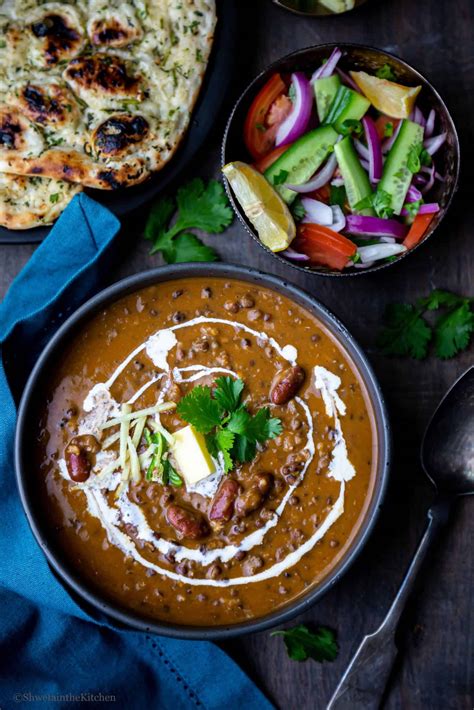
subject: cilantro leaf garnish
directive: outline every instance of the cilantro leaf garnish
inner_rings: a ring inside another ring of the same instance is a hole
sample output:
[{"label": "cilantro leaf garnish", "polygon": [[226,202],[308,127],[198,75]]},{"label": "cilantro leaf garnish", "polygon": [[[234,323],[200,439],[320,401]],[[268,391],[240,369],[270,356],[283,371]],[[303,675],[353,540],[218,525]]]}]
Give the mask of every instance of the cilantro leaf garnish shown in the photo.
[{"label": "cilantro leaf garnish", "polygon": [[225,191],[221,183],[215,180],[210,180],[206,187],[201,179],[197,178],[186,185],[178,189],[176,198],[179,214],[173,229],[175,233],[191,228],[199,229],[211,233],[220,233],[232,222],[233,216]]},{"label": "cilantro leaf garnish", "polygon": [[187,422],[195,427],[196,430],[204,434],[208,434],[212,429],[220,424],[223,412],[217,400],[213,399],[211,395],[211,389],[206,386],[196,386],[179,402],[176,410],[179,416]]},{"label": "cilantro leaf garnish", "polygon": [[255,458],[256,454],[256,443],[250,440],[246,437],[242,435],[236,435],[232,452],[234,459],[242,463],[251,461]]},{"label": "cilantro leaf garnish", "polygon": [[238,408],[240,404],[241,395],[244,388],[244,384],[242,380],[238,379],[236,380],[231,377],[220,377],[215,380],[217,386],[214,393],[214,397],[224,410],[231,412]]},{"label": "cilantro leaf garnish", "polygon": [[433,161],[432,157],[428,151],[424,148],[423,148],[420,153],[419,157],[421,165],[430,167],[432,165]]},{"label": "cilantro leaf garnish", "polygon": [[340,132],[344,135],[349,135],[354,134],[358,136],[362,134],[363,128],[362,124],[360,120],[351,119],[347,119],[343,121],[340,127]]},{"label": "cilantro leaf garnish", "polygon": [[343,209],[347,201],[347,197],[346,190],[344,185],[339,186],[331,185],[330,190],[330,201],[329,199],[331,205],[339,205]]},{"label": "cilantro leaf garnish", "polygon": [[391,206],[392,196],[387,192],[383,190],[379,189],[374,195],[373,200],[373,207],[378,217],[384,218],[388,218],[392,217],[394,211]]},{"label": "cilantro leaf garnish", "polygon": [[385,354],[396,355],[409,355],[416,359],[422,359],[426,356],[428,344],[432,336],[431,330],[422,317],[422,312],[411,304],[395,303],[388,306],[385,313],[386,326],[380,333],[377,340],[377,344]]},{"label": "cilantro leaf garnish", "polygon": [[449,308],[457,306],[463,303],[465,299],[451,292],[440,289],[435,289],[425,298],[419,299],[419,304],[427,310],[436,310],[444,306]]},{"label": "cilantro leaf garnish", "polygon": [[[169,197],[164,197],[153,206],[145,226],[144,237],[154,243],[150,254],[161,252],[166,263],[177,263],[191,261],[213,261],[218,258],[214,249],[206,245],[194,234],[186,231],[190,229],[199,229],[214,234],[222,232],[232,222],[233,214],[222,184],[215,180],[210,180],[206,186],[201,179],[197,178],[178,189],[175,200]],[[177,215],[173,225],[169,224],[177,210]]]},{"label": "cilantro leaf garnish", "polygon": [[394,124],[390,122],[387,122],[384,127],[384,137],[390,137],[393,135],[394,131]]},{"label": "cilantro leaf garnish", "polygon": [[338,647],[335,632],[327,627],[321,626],[317,627],[314,631],[309,630],[305,625],[301,624],[289,629],[272,632],[271,636],[283,636],[285,645],[289,658],[296,661],[305,661],[309,658],[319,662],[327,661],[331,662],[335,660],[338,654]]},{"label": "cilantro leaf garnish", "polygon": [[471,309],[468,298],[463,304],[443,315],[439,317],[435,324],[434,330],[435,334],[434,342],[436,355],[442,359],[450,358],[468,347],[471,335],[474,331],[474,314]]},{"label": "cilantro leaf garnish", "polygon": [[[416,305],[399,303],[388,305],[385,316],[385,326],[379,334],[377,343],[384,353],[390,355],[409,355],[417,359],[426,358],[429,343],[433,340],[435,355],[441,359],[451,358],[469,346],[471,336],[474,331],[474,314],[472,310],[473,299],[460,296],[444,290],[435,289],[427,297],[418,299]],[[443,312],[434,320],[427,321],[423,314],[442,309]]]},{"label": "cilantro leaf garnish", "polygon": [[306,215],[306,211],[301,201],[301,198],[297,198],[291,205],[290,210],[295,221],[301,221]]},{"label": "cilantro leaf garnish", "polygon": [[235,434],[244,434],[251,418],[250,414],[245,407],[241,407],[232,413],[230,417],[227,425],[230,430]]},{"label": "cilantro leaf garnish", "polygon": [[418,173],[421,168],[421,164],[420,155],[424,145],[420,142],[419,144],[412,146],[408,154],[407,161],[407,167],[410,172],[414,174]]},{"label": "cilantro leaf garnish", "polygon": [[370,208],[374,209],[376,216],[387,219],[392,217],[394,211],[391,205],[392,197],[389,193],[382,189],[378,189],[376,192],[364,198],[355,205],[354,210],[358,212]]},{"label": "cilantro leaf garnish", "polygon": [[281,169],[278,174],[274,175],[272,181],[275,186],[285,183],[288,177],[289,173],[287,170]]},{"label": "cilantro leaf garnish", "polygon": [[164,197],[154,204],[149,214],[145,229],[145,238],[151,240],[155,240],[156,234],[166,230],[166,227],[174,213],[175,207],[173,200],[168,197]]},{"label": "cilantro leaf garnish", "polygon": [[168,263],[199,262],[209,262],[216,261],[218,257],[214,249],[206,245],[197,237],[191,233],[185,232],[177,236],[173,241],[171,249],[167,253],[169,258],[166,259]]},{"label": "cilantro leaf garnish", "polygon": [[262,443],[268,439],[276,438],[281,433],[282,429],[281,420],[277,418],[271,418],[269,407],[264,407],[257,412],[248,422],[244,433],[246,437],[252,441]]},{"label": "cilantro leaf garnish", "polygon": [[422,199],[419,200],[407,203],[404,204],[404,208],[408,214],[409,217],[414,218],[418,213],[421,205],[423,201]]},{"label": "cilantro leaf garnish", "polygon": [[222,454],[225,472],[232,471],[236,461],[243,462],[252,460],[256,454],[256,445],[279,435],[283,431],[280,419],[271,417],[268,407],[260,409],[255,415],[251,414],[241,402],[244,385],[242,380],[229,377],[220,377],[216,380],[214,392],[207,386],[197,386],[178,403],[177,410],[178,415],[206,436],[206,445],[211,456],[217,457]]},{"label": "cilantro leaf garnish", "polygon": [[231,457],[231,453],[234,443],[235,436],[233,432],[225,428],[221,428],[216,432],[215,439],[218,450],[222,453],[224,464],[224,471],[227,473],[233,469],[233,462]]},{"label": "cilantro leaf garnish", "polygon": [[393,81],[396,79],[395,75],[392,69],[389,64],[386,63],[376,71],[376,77],[382,79]]}]

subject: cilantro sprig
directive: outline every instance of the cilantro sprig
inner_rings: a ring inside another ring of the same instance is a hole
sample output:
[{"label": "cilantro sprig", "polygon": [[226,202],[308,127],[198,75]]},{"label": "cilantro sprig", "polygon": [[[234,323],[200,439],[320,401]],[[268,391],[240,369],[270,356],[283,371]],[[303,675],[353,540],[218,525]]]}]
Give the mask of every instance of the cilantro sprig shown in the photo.
[{"label": "cilantro sprig", "polygon": [[262,443],[279,435],[282,430],[281,420],[270,416],[268,407],[262,408],[253,416],[242,402],[244,384],[242,380],[229,377],[216,378],[214,392],[207,386],[195,386],[179,403],[177,409],[178,415],[206,437],[206,444],[210,454],[217,457],[221,452],[226,473],[232,470],[237,462],[249,462],[255,457],[258,443]]},{"label": "cilantro sprig", "polygon": [[[410,356],[416,359],[422,359],[427,356],[429,345],[433,341],[435,355],[441,359],[451,358],[468,347],[474,330],[474,313],[472,309],[474,299],[435,288],[427,297],[421,298],[414,304],[400,303],[391,304],[387,307],[384,318],[385,324],[377,338],[377,344],[386,355]],[[434,311],[441,312],[434,320],[428,321],[425,314]]]},{"label": "cilantro sprig", "polygon": [[338,647],[335,632],[329,628],[322,626],[317,627],[314,631],[309,630],[305,625],[301,624],[289,629],[276,631],[271,634],[273,636],[283,636],[285,645],[289,658],[296,661],[305,661],[309,658],[319,662],[327,661],[331,662],[335,660],[338,654]]},{"label": "cilantro sprig", "polygon": [[397,80],[396,79],[395,75],[392,69],[389,64],[386,63],[380,67],[376,72],[376,77],[382,79],[393,81]]},{"label": "cilantro sprig", "polygon": [[412,202],[408,202],[404,204],[404,208],[411,219],[414,219],[418,213],[423,202],[423,201],[424,200],[420,199]]},{"label": "cilantro sprig", "polygon": [[[205,184],[202,179],[196,178],[178,189],[175,199],[165,197],[159,200],[151,209],[145,228],[144,238],[153,242],[151,253],[161,252],[167,264],[192,261],[214,261],[219,257],[214,249],[206,245],[193,233],[187,230],[195,229],[214,234],[221,233],[232,222],[233,214],[222,184],[214,179]],[[176,212],[176,220],[172,220]]]},{"label": "cilantro sprig", "polygon": [[359,212],[365,209],[372,208],[378,217],[387,219],[392,217],[394,212],[393,208],[391,207],[392,197],[389,193],[382,189],[378,189],[373,193],[364,198],[355,205],[355,211]]}]

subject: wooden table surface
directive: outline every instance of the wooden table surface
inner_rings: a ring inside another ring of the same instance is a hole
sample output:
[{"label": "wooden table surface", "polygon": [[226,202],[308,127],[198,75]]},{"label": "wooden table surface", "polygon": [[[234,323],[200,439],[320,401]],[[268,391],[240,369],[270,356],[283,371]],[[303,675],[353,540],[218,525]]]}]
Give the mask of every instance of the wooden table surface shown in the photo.
[{"label": "wooden table surface", "polygon": [[[215,132],[182,178],[218,176],[219,148],[226,116],[243,86],[270,62],[298,48],[325,42],[350,41],[371,44],[393,52],[414,65],[433,82],[451,109],[465,153],[460,189],[448,216],[434,239],[401,264],[379,274],[341,280],[313,277],[283,268],[252,241],[237,220],[225,234],[207,239],[217,248],[223,260],[251,265],[280,275],[308,290],[339,316],[365,348],[379,378],[388,403],[393,425],[395,456],[388,493],[380,519],[365,550],[341,582],[297,622],[329,624],[339,632],[340,654],[334,664],[298,663],[288,660],[281,640],[265,632],[222,644],[279,708],[324,708],[342,673],[363,635],[376,629],[391,602],[425,525],[425,513],[433,495],[419,464],[420,439],[429,416],[450,384],[473,362],[473,348],[450,361],[389,359],[377,352],[373,342],[386,304],[397,300],[411,301],[436,286],[474,296],[474,221],[472,188],[474,172],[467,155],[474,138],[474,3],[470,0],[369,0],[365,6],[344,16],[319,19],[300,18],[276,7],[268,0],[238,0],[240,19],[236,77],[229,90],[229,105],[216,117]],[[401,652],[383,708],[419,710],[472,709],[472,641],[474,632],[472,539],[474,530],[471,499],[460,501],[453,520],[424,573],[401,635]],[[161,258],[148,256],[149,246],[141,237],[143,211],[124,222],[124,237],[116,253],[118,265],[110,274],[110,280],[159,265]],[[4,292],[34,251],[34,246],[0,246],[0,296]]]}]

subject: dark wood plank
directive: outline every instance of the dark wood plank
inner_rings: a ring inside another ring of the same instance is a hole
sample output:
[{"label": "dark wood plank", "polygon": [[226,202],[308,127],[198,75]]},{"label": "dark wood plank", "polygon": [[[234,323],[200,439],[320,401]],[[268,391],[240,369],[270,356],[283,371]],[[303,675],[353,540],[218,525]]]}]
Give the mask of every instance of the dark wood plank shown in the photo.
[{"label": "dark wood plank", "polygon": [[[342,672],[363,635],[375,629],[389,605],[423,529],[425,512],[433,495],[419,464],[419,441],[429,416],[447,387],[473,360],[473,349],[448,362],[440,362],[432,358],[420,363],[403,360],[388,360],[375,350],[374,339],[385,305],[395,300],[412,300],[436,286],[474,295],[474,267],[472,195],[473,169],[465,153],[464,179],[450,214],[434,239],[402,264],[379,275],[341,281],[307,276],[282,268],[250,239],[237,222],[223,235],[207,240],[218,248],[224,260],[248,264],[279,275],[306,288],[330,308],[346,323],[367,351],[386,394],[394,426],[395,458],[390,487],[380,520],[364,552],[338,586],[298,621],[329,624],[339,631],[340,654],[335,664],[295,663],[287,659],[281,640],[264,633],[225,643],[225,647],[281,708],[324,708]],[[402,56],[429,77],[445,98],[457,124],[464,148],[472,148],[474,104],[474,4],[469,0],[452,3],[439,0],[371,0],[363,7],[347,16],[314,20],[293,16],[264,0],[238,0],[241,19],[239,69],[230,91],[233,100],[249,80],[268,63],[293,50],[327,41],[353,41],[382,47]],[[389,710],[472,709],[473,564],[472,559],[473,518],[470,500],[459,503],[457,514],[427,569],[402,634],[403,650],[384,706]],[[160,264],[160,257],[150,257],[141,235],[142,214],[125,221],[124,238],[116,254],[120,264],[112,276],[116,278]],[[218,175],[218,158],[226,111],[216,118],[215,135],[182,178]],[[0,248],[0,294],[4,292],[34,250],[31,246]]]}]

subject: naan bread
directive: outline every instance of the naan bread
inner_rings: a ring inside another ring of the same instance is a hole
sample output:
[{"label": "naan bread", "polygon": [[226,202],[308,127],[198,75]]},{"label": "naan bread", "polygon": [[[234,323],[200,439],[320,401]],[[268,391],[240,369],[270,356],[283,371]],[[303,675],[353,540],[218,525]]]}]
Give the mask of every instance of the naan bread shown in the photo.
[{"label": "naan bread", "polygon": [[11,229],[19,230],[52,224],[70,202],[74,195],[81,191],[82,187],[77,184],[37,177],[19,176],[4,173],[0,175],[0,224]]},{"label": "naan bread", "polygon": [[[215,0],[159,0],[109,1],[85,0],[39,3],[29,0],[0,3],[0,172],[68,181],[90,187],[109,190],[140,183],[153,172],[161,169],[173,156],[189,124],[191,112],[198,94],[210,53],[216,19]],[[30,190],[40,185],[32,182]]]}]

